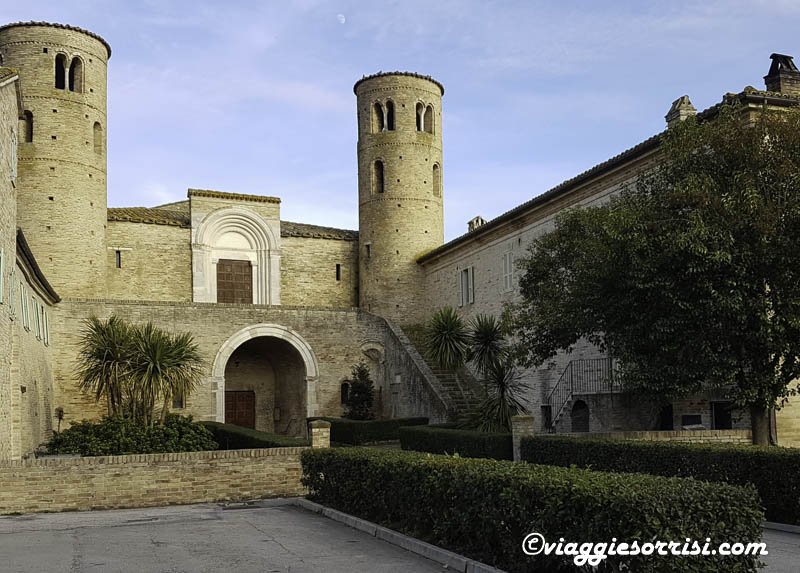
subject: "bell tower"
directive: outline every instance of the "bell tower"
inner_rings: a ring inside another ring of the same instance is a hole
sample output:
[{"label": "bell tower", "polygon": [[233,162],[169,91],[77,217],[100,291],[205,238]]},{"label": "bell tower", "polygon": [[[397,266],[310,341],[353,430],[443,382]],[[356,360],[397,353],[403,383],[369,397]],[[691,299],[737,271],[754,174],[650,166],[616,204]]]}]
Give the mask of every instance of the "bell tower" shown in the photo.
[{"label": "bell tower", "polygon": [[355,84],[354,91],[357,97],[358,131],[359,252],[359,291],[361,308],[400,323],[411,323],[423,320],[424,275],[416,262],[417,257],[443,244],[443,183],[441,102],[444,91],[443,85],[430,77],[406,72],[390,72],[364,77]]},{"label": "bell tower", "polygon": [[106,245],[105,240],[107,183],[106,178],[106,143],[107,123],[106,106],[107,62],[111,53],[110,45],[96,34],[71,26],[41,22],[26,22],[0,26],[0,51],[5,65],[19,70],[25,112],[20,120],[18,185],[18,222],[47,278],[62,296],[80,298],[102,298],[105,294]]}]

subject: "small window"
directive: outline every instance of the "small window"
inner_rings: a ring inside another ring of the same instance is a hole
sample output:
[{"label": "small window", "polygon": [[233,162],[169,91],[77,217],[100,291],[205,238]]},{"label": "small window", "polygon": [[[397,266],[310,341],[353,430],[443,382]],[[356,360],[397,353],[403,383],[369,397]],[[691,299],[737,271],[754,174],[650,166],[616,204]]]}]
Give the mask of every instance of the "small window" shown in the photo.
[{"label": "small window", "polygon": [[80,94],[83,90],[83,67],[81,59],[78,57],[74,57],[70,65],[68,77],[68,84],[69,90]]},{"label": "small window", "polygon": [[460,295],[459,306],[462,307],[474,303],[474,267],[469,267],[459,271],[459,285]]},{"label": "small window", "polygon": [[102,127],[99,122],[95,122],[93,127],[94,143],[94,153],[101,154],[103,150],[103,131]]},{"label": "small window", "polygon": [[184,403],[184,399],[183,395],[180,395],[173,397],[172,404],[172,408],[175,409],[182,409],[185,407]]},{"label": "small window", "polygon": [[416,131],[423,131],[423,125],[424,107],[422,103],[417,103],[415,112],[416,116]]},{"label": "small window", "polygon": [[47,311],[43,306],[42,308],[43,329],[44,341],[45,345],[49,345],[50,340],[49,323],[49,316]]},{"label": "small window", "polygon": [[385,131],[385,122],[384,111],[383,107],[380,102],[376,102],[373,107],[372,120],[372,129],[373,133]]},{"label": "small window", "polygon": [[509,248],[503,254],[503,287],[505,293],[513,290],[514,261],[513,252],[511,249],[511,244],[509,244]]},{"label": "small window", "polygon": [[48,52],[48,48],[46,47],[44,48],[43,49],[43,53],[47,54]]},{"label": "small window", "polygon": [[433,113],[433,109],[430,105],[426,107],[424,115],[424,131],[431,134],[434,132],[434,128],[433,124],[434,120]]},{"label": "small window", "polygon": [[34,315],[34,321],[35,333],[37,340],[42,340],[42,332],[40,316],[40,310],[38,301],[33,297],[31,297],[32,306]]},{"label": "small window", "polygon": [[16,274],[15,270],[12,265],[9,283],[9,315],[13,318],[16,314],[15,302],[16,296]]},{"label": "small window", "polygon": [[340,264],[336,264],[336,281],[340,281],[341,279],[341,266]]},{"label": "small window", "polygon": [[390,100],[386,102],[386,125],[388,131],[395,131],[395,110],[394,103]]},{"label": "small window", "polygon": [[382,161],[378,160],[373,163],[372,184],[372,195],[377,194],[384,193],[385,188],[384,185],[384,165]]},{"label": "small window", "polygon": [[432,170],[432,183],[433,189],[432,189],[434,197],[441,197],[442,192],[441,189],[441,173],[440,168],[438,164],[434,164]]},{"label": "small window", "polygon": [[12,183],[15,183],[17,178],[17,166],[18,162],[17,149],[17,143],[18,143],[16,130],[12,126],[11,131],[11,179]]},{"label": "small window", "polygon": [[27,143],[32,143],[33,141],[34,124],[32,111],[28,110],[23,111],[22,129],[23,133],[22,140]]},{"label": "small window", "polygon": [[55,60],[55,89],[65,89],[66,83],[66,56],[63,54],[57,54]]},{"label": "small window", "polygon": [[685,414],[681,416],[681,426],[693,426],[702,425],[702,416],[699,414]]},{"label": "small window", "polygon": [[342,406],[346,406],[349,400],[350,386],[348,383],[342,383],[340,391],[340,400]]},{"label": "small window", "polygon": [[367,244],[365,245],[366,253],[366,257],[369,258],[371,257],[371,244]]},{"label": "small window", "polygon": [[119,269],[122,267],[121,252],[121,250],[115,250],[115,267]]}]

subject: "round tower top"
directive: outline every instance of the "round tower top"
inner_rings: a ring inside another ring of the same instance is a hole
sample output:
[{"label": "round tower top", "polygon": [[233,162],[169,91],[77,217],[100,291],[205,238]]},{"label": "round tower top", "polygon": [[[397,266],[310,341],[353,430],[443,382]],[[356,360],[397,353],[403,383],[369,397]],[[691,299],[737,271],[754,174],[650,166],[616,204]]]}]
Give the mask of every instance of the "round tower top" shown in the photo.
[{"label": "round tower top", "polygon": [[19,22],[7,24],[0,27],[0,32],[9,28],[22,27],[49,27],[73,31],[81,33],[93,38],[101,42],[107,50],[107,57],[110,58],[111,54],[111,48],[107,41],[97,34],[81,28],[63,24],[44,22],[31,21],[27,22]]},{"label": "round tower top", "polygon": [[429,81],[437,86],[441,90],[441,94],[444,95],[444,85],[430,76],[419,74],[414,72],[400,71],[396,71],[392,72],[380,72],[370,75],[364,76],[356,82],[353,88],[354,92],[356,95],[358,86],[364,82],[375,78],[393,76],[403,76],[412,77]]}]

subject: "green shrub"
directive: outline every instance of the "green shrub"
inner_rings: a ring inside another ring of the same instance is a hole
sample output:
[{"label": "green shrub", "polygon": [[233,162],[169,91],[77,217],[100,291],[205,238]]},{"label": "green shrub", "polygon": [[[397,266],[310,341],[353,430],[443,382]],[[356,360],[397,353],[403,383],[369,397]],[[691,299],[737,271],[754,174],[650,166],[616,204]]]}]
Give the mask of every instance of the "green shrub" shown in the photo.
[{"label": "green shrub", "polygon": [[441,454],[457,454],[463,457],[486,458],[505,460],[513,460],[512,439],[510,433],[489,433],[472,430],[466,430],[443,426],[406,427],[400,429],[400,440],[402,449]]},{"label": "green shrub", "polygon": [[539,464],[586,467],[603,471],[626,472],[639,472],[665,476],[690,477],[702,480],[726,482],[739,485],[752,484],[757,488],[765,507],[767,520],[800,525],[800,449],[726,444],[688,444],[647,441],[627,441],[549,436],[543,437],[523,438],[521,445],[521,459]]},{"label": "green shrub", "polygon": [[210,431],[219,445],[219,449],[224,450],[288,447],[309,446],[309,441],[304,438],[292,437],[268,433],[235,425],[209,421],[199,422]]},{"label": "green shrub", "polygon": [[[760,538],[763,515],[754,488],[638,474],[619,474],[482,459],[469,459],[417,453],[359,448],[305,450],[302,455],[303,483],[309,487],[311,500],[381,524],[513,573],[533,571],[575,571],[571,561],[565,564],[564,557],[526,556],[520,548],[525,535],[536,531],[553,543],[562,537],[569,542],[619,542],[684,541],[687,537],[702,543],[709,536],[713,543],[754,542]],[[638,573],[705,572],[755,572],[757,557],[687,556],[640,556],[610,556],[597,571],[634,571]]]},{"label": "green shrub", "polygon": [[99,422],[85,421],[74,423],[67,429],[54,434],[46,446],[48,454],[79,454],[85,456],[94,456],[197,451],[217,450],[217,445],[212,434],[204,426],[193,422],[191,416],[186,417],[175,414],[168,414],[163,424],[158,423],[149,428],[128,418],[106,417]]},{"label": "green shrub", "polygon": [[359,445],[381,441],[398,440],[400,427],[426,425],[429,419],[423,417],[409,418],[400,418],[385,420],[353,420],[331,417],[315,417],[308,420],[324,420],[331,423],[331,441],[344,444]]},{"label": "green shrub", "polygon": [[353,420],[371,420],[375,417],[373,412],[374,390],[374,385],[371,377],[369,368],[363,360],[352,366],[350,379],[345,379],[344,383],[348,384],[348,389],[345,401],[346,412],[344,417]]}]

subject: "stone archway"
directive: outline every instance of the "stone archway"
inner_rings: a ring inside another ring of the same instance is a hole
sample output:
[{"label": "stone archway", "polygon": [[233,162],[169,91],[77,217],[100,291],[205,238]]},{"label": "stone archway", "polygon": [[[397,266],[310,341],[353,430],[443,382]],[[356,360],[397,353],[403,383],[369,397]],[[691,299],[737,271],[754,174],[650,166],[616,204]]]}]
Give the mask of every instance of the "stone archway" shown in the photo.
[{"label": "stone archway", "polygon": [[215,358],[212,369],[212,386],[215,392],[216,421],[226,422],[226,397],[231,406],[232,392],[253,392],[251,400],[258,413],[253,418],[253,427],[268,431],[299,434],[305,431],[305,418],[316,414],[318,410],[317,393],[317,383],[319,376],[318,361],[308,342],[300,335],[288,327],[272,324],[259,324],[246,327],[233,335],[221,346]]}]

